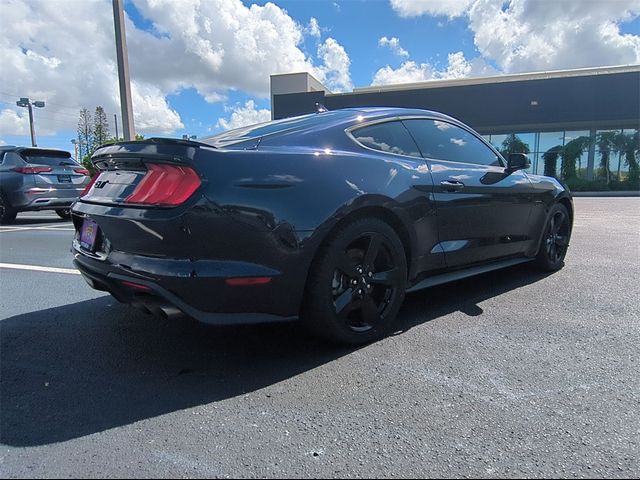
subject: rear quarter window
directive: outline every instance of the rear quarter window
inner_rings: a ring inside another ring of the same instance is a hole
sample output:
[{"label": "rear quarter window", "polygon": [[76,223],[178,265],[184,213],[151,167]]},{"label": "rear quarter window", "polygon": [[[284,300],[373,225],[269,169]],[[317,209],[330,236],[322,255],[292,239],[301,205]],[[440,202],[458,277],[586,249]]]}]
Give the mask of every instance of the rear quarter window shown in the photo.
[{"label": "rear quarter window", "polygon": [[362,127],[351,131],[351,135],[361,144],[366,147],[384,152],[420,158],[421,156],[416,144],[407,130],[400,121],[391,121]]}]

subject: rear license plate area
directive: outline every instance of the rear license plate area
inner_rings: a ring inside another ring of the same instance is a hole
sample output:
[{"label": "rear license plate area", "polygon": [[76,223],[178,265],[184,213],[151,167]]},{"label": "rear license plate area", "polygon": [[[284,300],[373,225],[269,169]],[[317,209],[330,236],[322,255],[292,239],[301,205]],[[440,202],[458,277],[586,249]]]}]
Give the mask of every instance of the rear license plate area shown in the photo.
[{"label": "rear license plate area", "polygon": [[84,218],[80,232],[80,244],[82,248],[87,250],[91,252],[95,252],[98,235],[98,226],[96,222],[88,218]]},{"label": "rear license plate area", "polygon": [[70,183],[72,182],[71,177],[71,175],[59,175],[57,176],[59,184],[60,183]]}]

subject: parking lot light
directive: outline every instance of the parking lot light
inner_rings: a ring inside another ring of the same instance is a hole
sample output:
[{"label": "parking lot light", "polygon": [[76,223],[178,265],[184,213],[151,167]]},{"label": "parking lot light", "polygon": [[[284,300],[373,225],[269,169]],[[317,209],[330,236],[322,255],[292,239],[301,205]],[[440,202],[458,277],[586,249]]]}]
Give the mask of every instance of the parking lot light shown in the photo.
[{"label": "parking lot light", "polygon": [[30,127],[31,141],[33,147],[37,147],[36,141],[34,124],[33,115],[33,108],[31,107],[44,108],[46,103],[43,101],[36,101],[32,102],[28,97],[21,97],[16,103],[17,106],[25,108],[28,108],[29,116]]}]

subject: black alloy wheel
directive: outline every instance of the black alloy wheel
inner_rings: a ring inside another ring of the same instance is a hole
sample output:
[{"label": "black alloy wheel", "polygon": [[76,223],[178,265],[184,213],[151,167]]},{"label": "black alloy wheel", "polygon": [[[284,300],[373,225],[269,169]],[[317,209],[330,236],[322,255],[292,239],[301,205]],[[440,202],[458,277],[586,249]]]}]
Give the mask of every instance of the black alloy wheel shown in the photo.
[{"label": "black alloy wheel", "polygon": [[537,258],[537,262],[539,266],[548,271],[554,271],[562,268],[569,244],[570,230],[570,220],[568,212],[564,205],[557,204],[552,207],[544,232],[542,240]]},{"label": "black alloy wheel", "polygon": [[374,217],[355,221],[342,229],[332,238],[313,266],[307,291],[306,308],[303,319],[314,332],[338,342],[352,344],[368,343],[385,335],[391,327],[404,298],[407,274],[406,259],[402,243],[391,227]]},{"label": "black alloy wheel", "polygon": [[0,224],[7,224],[11,223],[16,219],[17,215],[17,211],[10,206],[4,195],[0,191]]}]

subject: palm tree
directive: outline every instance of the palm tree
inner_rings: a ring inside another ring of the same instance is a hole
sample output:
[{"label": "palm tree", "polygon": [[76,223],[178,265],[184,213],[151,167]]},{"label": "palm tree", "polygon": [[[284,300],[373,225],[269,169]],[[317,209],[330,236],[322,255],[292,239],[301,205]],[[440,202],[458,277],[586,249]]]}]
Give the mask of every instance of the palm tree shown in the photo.
[{"label": "palm tree", "polygon": [[561,175],[563,179],[577,178],[576,162],[589,147],[590,139],[588,136],[580,136],[568,142],[561,150],[560,155],[562,158],[561,171]]},{"label": "palm tree", "polygon": [[562,145],[558,145],[553,147],[548,150],[542,155],[544,162],[544,175],[549,176],[556,177],[557,165],[557,160],[562,150]]}]

